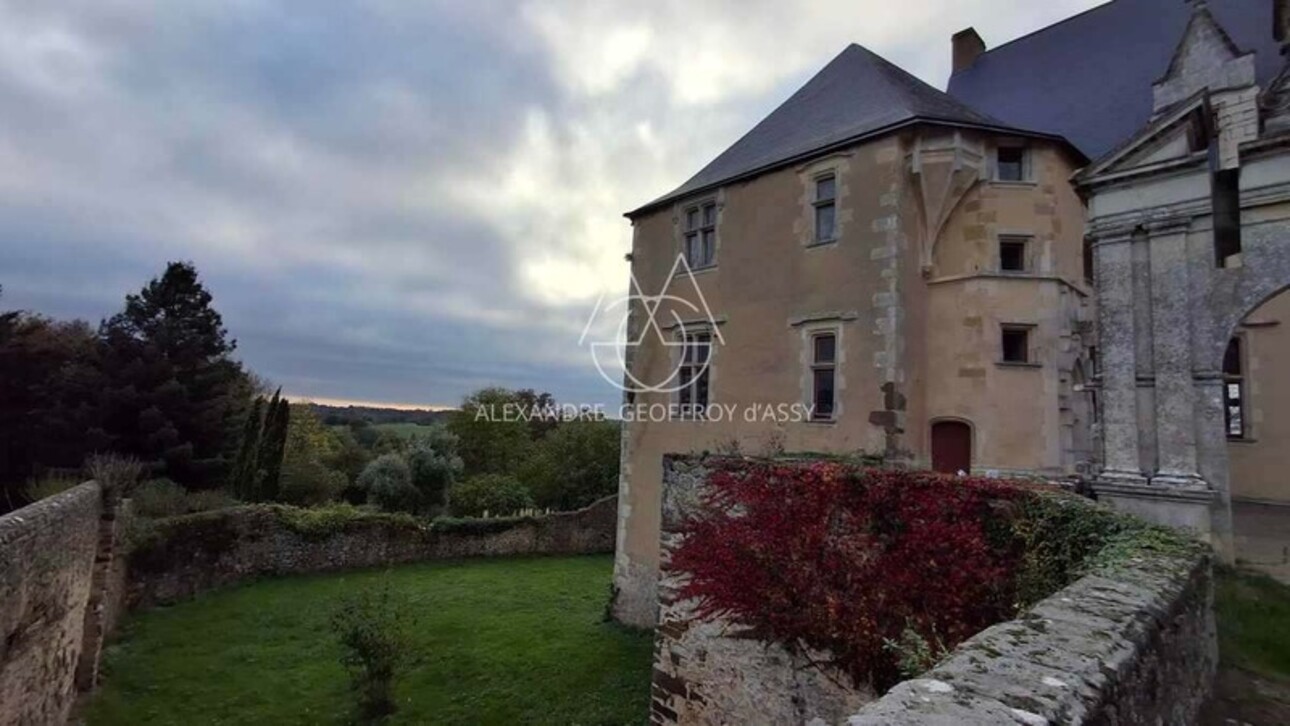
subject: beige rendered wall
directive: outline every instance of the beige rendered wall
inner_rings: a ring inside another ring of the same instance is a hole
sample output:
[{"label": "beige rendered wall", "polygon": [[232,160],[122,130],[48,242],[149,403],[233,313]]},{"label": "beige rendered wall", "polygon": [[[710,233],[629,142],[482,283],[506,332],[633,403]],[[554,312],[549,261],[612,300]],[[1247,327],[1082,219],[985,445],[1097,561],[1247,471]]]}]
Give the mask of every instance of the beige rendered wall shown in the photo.
[{"label": "beige rendered wall", "polygon": [[[661,462],[664,454],[708,451],[881,453],[891,448],[891,400],[882,387],[892,380],[904,398],[896,445],[913,464],[927,466],[930,419],[936,415],[971,419],[980,434],[977,459],[997,469],[1062,469],[1059,361],[1068,342],[1081,272],[1082,205],[1064,182],[1072,167],[1057,149],[1035,148],[1036,183],[1006,187],[981,181],[963,199],[943,230],[932,270],[923,270],[919,250],[923,232],[921,191],[909,171],[914,132],[890,137],[724,187],[717,194],[696,196],[634,220],[633,272],[647,295],[659,292],[680,251],[684,208],[710,197],[718,202],[717,267],[680,279],[666,292],[698,303],[696,283],[716,319],[723,342],[715,347],[711,376],[711,402],[744,412],[751,406],[809,402],[808,338],[814,328],[832,328],[839,342],[837,417],[833,423],[720,421],[635,421],[625,425],[616,572],[616,614],[627,623],[654,624],[659,546]],[[1005,370],[997,366],[997,321],[1017,322],[1045,310],[1038,343],[1046,352],[1042,369]],[[980,236],[1000,230],[1034,233],[1038,267],[1052,279],[996,279],[988,275],[998,268],[994,245]],[[811,247],[813,179],[828,169],[838,176],[838,241]],[[639,380],[659,380],[673,368],[672,350],[646,343],[629,355],[629,366]],[[636,406],[673,403],[671,394],[641,393],[631,399]],[[676,307],[664,302],[656,318],[671,321]],[[690,322],[697,314],[682,310],[675,316]]]},{"label": "beige rendered wall", "polygon": [[[1034,145],[1031,150],[1034,183],[984,183],[977,186],[956,209],[938,240],[928,281],[927,371],[924,437],[935,419],[957,419],[969,422],[973,429],[973,468],[977,471],[1027,471],[1059,475],[1073,472],[1078,459],[1090,456],[1086,442],[1092,406],[1081,407],[1073,370],[1076,360],[1088,358],[1080,321],[1092,321],[1090,288],[1084,279],[1082,255],[1083,205],[1065,180],[1076,170],[1070,157],[1057,147]],[[1001,364],[1001,331],[1004,324],[1031,325],[1031,365]],[[1028,270],[1024,273],[1000,272],[998,238],[1011,235],[1028,237]],[[927,445],[919,445],[920,464],[929,465]]]},{"label": "beige rendered wall", "polygon": [[1247,441],[1229,441],[1230,485],[1233,498],[1290,504],[1290,453],[1286,452],[1290,444],[1290,292],[1284,292],[1265,303],[1247,316],[1239,331],[1245,342],[1246,411],[1248,435]]}]

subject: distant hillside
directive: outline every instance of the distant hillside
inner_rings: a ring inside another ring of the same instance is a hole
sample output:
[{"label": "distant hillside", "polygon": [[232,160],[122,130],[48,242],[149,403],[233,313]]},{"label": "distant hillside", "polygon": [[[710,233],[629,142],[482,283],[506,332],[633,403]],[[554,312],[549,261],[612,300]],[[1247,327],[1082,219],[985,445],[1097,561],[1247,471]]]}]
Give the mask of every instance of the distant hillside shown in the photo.
[{"label": "distant hillside", "polygon": [[365,420],[375,425],[392,424],[430,425],[446,421],[452,410],[438,410],[414,409],[410,410],[362,406],[333,406],[314,403],[309,403],[311,407],[326,425],[345,425],[351,422]]}]

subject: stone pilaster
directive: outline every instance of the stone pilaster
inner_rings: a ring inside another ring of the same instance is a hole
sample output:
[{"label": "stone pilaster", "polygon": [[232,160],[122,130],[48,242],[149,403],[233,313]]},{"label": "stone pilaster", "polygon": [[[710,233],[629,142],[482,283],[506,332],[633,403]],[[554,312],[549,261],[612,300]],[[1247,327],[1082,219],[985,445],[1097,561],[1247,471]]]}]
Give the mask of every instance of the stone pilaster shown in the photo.
[{"label": "stone pilaster", "polygon": [[1098,311],[1100,360],[1099,373],[1103,402],[1103,418],[1102,427],[1104,467],[1100,477],[1105,480],[1136,484],[1145,483],[1139,464],[1136,355],[1135,346],[1133,264],[1130,233],[1124,233],[1100,238],[1094,242],[1099,286],[1099,307]]},{"label": "stone pilaster", "polygon": [[1187,241],[1188,221],[1152,227],[1148,243],[1151,257],[1152,338],[1155,391],[1156,472],[1150,481],[1154,485],[1194,488],[1206,488],[1197,471],[1195,416],[1195,393],[1192,375],[1192,341]]}]

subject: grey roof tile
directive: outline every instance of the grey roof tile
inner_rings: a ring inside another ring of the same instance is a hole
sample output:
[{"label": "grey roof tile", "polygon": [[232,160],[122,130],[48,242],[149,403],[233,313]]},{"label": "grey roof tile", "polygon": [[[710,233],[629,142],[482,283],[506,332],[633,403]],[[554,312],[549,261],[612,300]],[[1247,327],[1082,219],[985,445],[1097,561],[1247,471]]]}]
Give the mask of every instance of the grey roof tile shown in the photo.
[{"label": "grey roof tile", "polygon": [[1000,128],[1027,133],[971,108],[927,84],[865,48],[852,43],[785,102],[679,188],[627,215],[631,216],[699,190],[772,168],[824,149],[919,120],[978,127]]},{"label": "grey roof tile", "polygon": [[[1098,158],[1134,134],[1151,119],[1152,85],[1166,73],[1190,16],[1191,6],[1181,0],[1115,0],[984,53],[972,66],[951,76],[948,91],[951,96],[1004,122],[1065,137],[1090,158]],[[1208,8],[1241,50],[1256,52],[1257,80],[1263,85],[1280,70],[1279,50],[1272,36],[1272,0],[1209,0]]]}]

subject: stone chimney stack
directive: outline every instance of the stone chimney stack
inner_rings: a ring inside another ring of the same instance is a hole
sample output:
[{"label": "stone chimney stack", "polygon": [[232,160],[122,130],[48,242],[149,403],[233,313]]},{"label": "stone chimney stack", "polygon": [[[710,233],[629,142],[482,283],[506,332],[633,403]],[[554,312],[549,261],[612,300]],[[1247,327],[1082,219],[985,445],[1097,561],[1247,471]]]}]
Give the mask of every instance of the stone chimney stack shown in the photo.
[{"label": "stone chimney stack", "polygon": [[986,49],[985,43],[974,28],[970,27],[955,33],[952,37],[952,71],[957,72],[971,66]]}]

